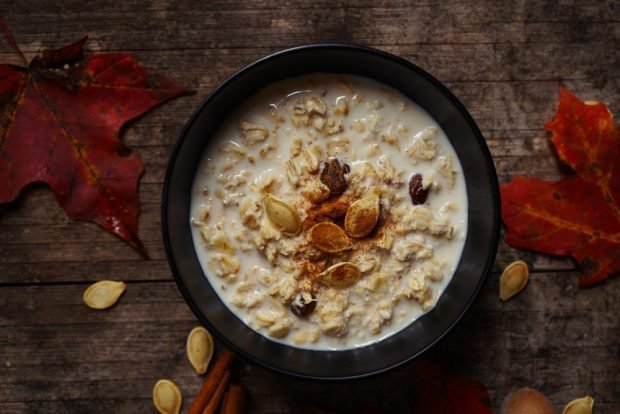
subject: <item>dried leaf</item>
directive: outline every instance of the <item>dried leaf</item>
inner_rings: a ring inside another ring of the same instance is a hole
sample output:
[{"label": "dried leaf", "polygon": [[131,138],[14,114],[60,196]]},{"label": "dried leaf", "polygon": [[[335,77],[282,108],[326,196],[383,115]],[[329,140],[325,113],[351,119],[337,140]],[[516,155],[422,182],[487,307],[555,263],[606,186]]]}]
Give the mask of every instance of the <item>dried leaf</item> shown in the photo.
[{"label": "dried leaf", "polygon": [[[0,204],[15,200],[23,188],[34,182],[47,183],[70,218],[94,222],[108,231],[121,237],[146,258],[147,253],[137,234],[139,209],[137,188],[139,179],[143,172],[143,165],[139,158],[118,139],[119,132],[126,123],[161,103],[190,92],[159,75],[149,75],[129,53],[112,53],[84,56],[83,49],[86,37],[73,44],[59,49],[45,50],[25,67],[0,63],[0,183]],[[13,40],[1,20],[9,41]]]},{"label": "dried leaf", "polygon": [[449,372],[438,364],[425,360],[417,360],[415,364],[417,379],[411,413],[439,413],[462,414],[492,414],[489,394],[483,384],[477,381],[461,378]]},{"label": "dried leaf", "polygon": [[506,242],[512,246],[557,255],[572,255],[581,265],[583,273],[579,281],[581,287],[597,284],[620,271],[620,162],[620,133],[608,108],[603,103],[585,103],[566,90],[561,88],[559,107],[555,117],[546,123],[545,128],[552,133],[552,140],[560,159],[575,171],[576,175],[552,183],[533,178],[517,177],[511,182],[501,186],[502,218],[507,230]]}]

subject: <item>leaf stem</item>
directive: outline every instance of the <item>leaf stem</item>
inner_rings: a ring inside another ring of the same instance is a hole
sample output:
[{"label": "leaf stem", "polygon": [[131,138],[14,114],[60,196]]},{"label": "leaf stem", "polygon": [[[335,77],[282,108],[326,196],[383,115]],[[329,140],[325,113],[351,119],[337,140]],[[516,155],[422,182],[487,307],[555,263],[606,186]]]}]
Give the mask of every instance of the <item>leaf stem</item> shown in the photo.
[{"label": "leaf stem", "polygon": [[24,63],[25,66],[28,66],[28,62],[21,50],[20,50],[14,37],[10,31],[5,21],[0,16],[0,28],[2,31],[5,38]]}]

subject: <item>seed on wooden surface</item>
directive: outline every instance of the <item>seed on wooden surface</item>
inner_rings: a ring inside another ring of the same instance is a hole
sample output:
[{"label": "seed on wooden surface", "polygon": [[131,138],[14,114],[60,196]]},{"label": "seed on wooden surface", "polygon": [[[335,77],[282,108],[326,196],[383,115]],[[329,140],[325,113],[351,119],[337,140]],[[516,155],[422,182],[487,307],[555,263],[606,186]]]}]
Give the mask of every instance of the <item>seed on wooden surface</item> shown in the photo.
[{"label": "seed on wooden surface", "polygon": [[153,389],[153,394],[152,396],[154,405],[160,414],[176,414],[180,413],[182,402],[182,396],[177,386],[171,381],[164,379],[160,379],[155,385]]},{"label": "seed on wooden surface", "polygon": [[586,396],[581,398],[576,399],[568,403],[563,410],[562,414],[592,414],[593,410],[594,400],[591,396]]},{"label": "seed on wooden surface", "polygon": [[124,282],[120,281],[102,280],[91,285],[86,289],[83,295],[83,300],[86,305],[93,309],[106,309],[114,305],[118,300],[124,291],[126,286]]},{"label": "seed on wooden surface", "polygon": [[522,261],[515,261],[505,268],[500,278],[500,299],[504,302],[521,291],[526,285],[529,279],[529,272],[528,265]]},{"label": "seed on wooden surface", "polygon": [[213,355],[214,347],[213,339],[210,333],[203,327],[195,327],[188,335],[186,346],[186,351],[188,359],[197,374],[201,375],[205,373],[207,370]]}]

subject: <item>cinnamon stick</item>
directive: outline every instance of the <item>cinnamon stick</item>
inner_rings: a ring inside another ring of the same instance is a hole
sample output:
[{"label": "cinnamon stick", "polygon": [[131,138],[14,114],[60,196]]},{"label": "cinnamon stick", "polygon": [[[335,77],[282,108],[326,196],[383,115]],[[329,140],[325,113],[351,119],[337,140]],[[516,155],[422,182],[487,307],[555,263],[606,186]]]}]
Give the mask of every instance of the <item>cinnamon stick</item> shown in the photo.
[{"label": "cinnamon stick", "polygon": [[227,372],[229,373],[229,369],[233,359],[233,355],[229,350],[225,349],[218,357],[213,367],[202,386],[196,398],[190,408],[187,414],[201,414],[212,397]]},{"label": "cinnamon stick", "polygon": [[221,414],[245,414],[246,410],[247,400],[247,393],[245,389],[239,384],[231,384],[228,388],[227,395],[223,403]]},{"label": "cinnamon stick", "polygon": [[231,375],[230,370],[227,370],[224,375],[224,376],[220,382],[217,386],[214,392],[202,413],[203,414],[215,414],[221,402],[225,392],[228,387],[230,380]]}]

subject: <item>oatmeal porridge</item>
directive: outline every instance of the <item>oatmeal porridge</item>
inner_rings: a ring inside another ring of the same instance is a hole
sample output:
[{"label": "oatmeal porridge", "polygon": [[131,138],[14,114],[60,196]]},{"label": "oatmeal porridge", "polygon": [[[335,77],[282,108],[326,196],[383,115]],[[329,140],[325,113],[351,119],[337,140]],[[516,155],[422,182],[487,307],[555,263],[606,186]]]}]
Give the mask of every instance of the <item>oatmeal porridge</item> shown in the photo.
[{"label": "oatmeal porridge", "polygon": [[192,234],[200,262],[211,285],[231,311],[253,329],[270,338],[297,347],[316,349],[348,349],[372,343],[400,331],[434,306],[454,272],[460,258],[467,229],[467,198],[461,166],[443,130],[423,109],[397,91],[369,79],[349,75],[315,74],[279,82],[260,91],[227,119],[209,143],[194,180],[191,211]]}]

